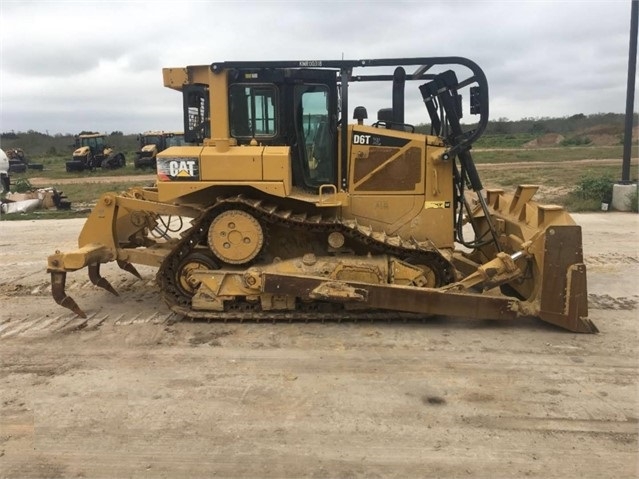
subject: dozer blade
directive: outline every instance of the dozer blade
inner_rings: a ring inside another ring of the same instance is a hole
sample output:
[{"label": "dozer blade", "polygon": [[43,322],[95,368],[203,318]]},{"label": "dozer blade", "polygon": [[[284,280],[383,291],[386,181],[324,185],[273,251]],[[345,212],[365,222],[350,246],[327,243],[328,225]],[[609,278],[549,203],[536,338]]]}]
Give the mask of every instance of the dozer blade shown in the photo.
[{"label": "dozer blade", "polygon": [[539,316],[542,320],[575,332],[594,333],[598,332],[598,328],[588,318],[586,267],[583,263],[581,247],[581,230],[580,226],[564,225],[548,228],[545,235],[543,276],[541,282],[540,307]]},{"label": "dozer blade", "polygon": [[[514,194],[506,194],[501,190],[488,190],[487,199],[491,212],[492,223],[496,224],[496,235],[501,249],[508,253],[524,250],[526,259],[518,264],[523,272],[522,277],[503,286],[501,290],[510,296],[517,297],[530,313],[544,321],[574,332],[595,333],[599,330],[588,318],[586,267],[583,261],[581,229],[561,206],[543,205],[531,200],[538,188],[534,185],[520,185]],[[479,263],[483,263],[499,254],[492,242],[480,247],[469,256]],[[476,234],[480,237],[488,232],[489,224],[481,210],[477,208],[472,216],[472,221],[477,229]]]}]

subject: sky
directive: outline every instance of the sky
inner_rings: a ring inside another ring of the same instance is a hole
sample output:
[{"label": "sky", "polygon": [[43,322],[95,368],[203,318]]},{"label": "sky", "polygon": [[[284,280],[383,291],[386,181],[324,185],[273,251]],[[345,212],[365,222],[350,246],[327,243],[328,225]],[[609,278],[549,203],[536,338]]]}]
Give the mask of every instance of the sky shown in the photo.
[{"label": "sky", "polygon": [[[397,1],[204,1],[58,1],[0,0],[0,132],[37,131],[50,134],[74,134],[84,130],[131,134],[149,130],[182,131],[182,94],[163,86],[162,68],[238,60],[350,60],[405,57],[462,56],[476,62],[488,77],[491,120],[570,116],[575,114],[624,113],[626,101],[631,0],[498,1]],[[371,119],[379,108],[391,107],[389,86],[370,82],[350,97],[367,108]],[[406,122],[416,124],[429,122],[426,110],[418,96],[416,82],[409,82],[406,95]]]}]

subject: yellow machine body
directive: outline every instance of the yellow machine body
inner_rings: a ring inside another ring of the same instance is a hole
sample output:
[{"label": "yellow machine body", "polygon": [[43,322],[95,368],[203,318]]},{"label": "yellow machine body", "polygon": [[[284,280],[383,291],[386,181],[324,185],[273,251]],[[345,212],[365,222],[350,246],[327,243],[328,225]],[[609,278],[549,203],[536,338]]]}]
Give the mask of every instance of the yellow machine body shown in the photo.
[{"label": "yellow machine body", "polygon": [[[455,57],[389,60],[293,62],[232,62],[164,69],[164,85],[184,94],[185,145],[169,147],[156,155],[157,182],[154,186],[103,195],[84,226],[77,251],[51,255],[48,260],[56,302],[82,315],[84,311],[63,291],[67,272],[87,267],[93,284],[114,292],[107,280],[99,275],[99,264],[115,260],[124,269],[136,274],[134,263],[157,266],[160,294],[172,310],[187,317],[217,319],[324,319],[421,317],[433,314],[448,314],[480,319],[513,319],[529,315],[576,332],[596,332],[596,327],[587,318],[586,278],[581,249],[581,232],[567,212],[558,206],[537,204],[532,199],[537,187],[523,184],[513,193],[483,189],[470,154],[471,145],[481,134],[487,120],[487,85],[482,71],[468,60]],[[364,125],[368,113],[360,106],[354,110],[355,123],[347,124],[348,82],[366,79],[352,74],[355,67],[396,66],[395,73],[367,77],[392,84],[393,108],[378,112],[378,121]],[[406,80],[422,80],[420,89],[432,123],[431,134],[421,133],[403,120],[403,88]],[[481,115],[477,128],[465,131],[460,122],[459,90],[471,85],[471,111]],[[429,67],[451,63],[470,68],[472,76],[459,82],[453,72],[427,73]],[[190,228],[172,236],[161,226],[173,215],[191,219]],[[418,65],[410,75],[400,65]],[[474,239],[466,240],[469,228]]]}]

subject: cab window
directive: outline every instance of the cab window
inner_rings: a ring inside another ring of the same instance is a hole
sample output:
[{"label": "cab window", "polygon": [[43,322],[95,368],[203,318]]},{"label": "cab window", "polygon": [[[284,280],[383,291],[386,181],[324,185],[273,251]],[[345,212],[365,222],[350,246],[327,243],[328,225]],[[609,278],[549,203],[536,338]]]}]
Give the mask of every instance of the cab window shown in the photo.
[{"label": "cab window", "polygon": [[235,84],[230,87],[229,93],[230,113],[230,126],[231,136],[238,138],[270,138],[276,136],[278,127],[276,101],[276,88],[272,85],[255,85]]}]

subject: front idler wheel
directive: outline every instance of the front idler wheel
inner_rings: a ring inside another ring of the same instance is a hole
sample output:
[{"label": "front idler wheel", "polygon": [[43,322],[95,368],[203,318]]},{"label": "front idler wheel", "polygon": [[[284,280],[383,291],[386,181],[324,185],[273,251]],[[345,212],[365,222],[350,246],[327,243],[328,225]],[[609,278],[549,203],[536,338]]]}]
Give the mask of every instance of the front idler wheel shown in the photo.
[{"label": "front idler wheel", "polygon": [[438,288],[447,285],[453,281],[453,277],[448,262],[442,258],[436,255],[413,255],[403,259],[408,263],[421,269],[423,274],[414,286],[430,288]]}]

